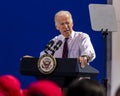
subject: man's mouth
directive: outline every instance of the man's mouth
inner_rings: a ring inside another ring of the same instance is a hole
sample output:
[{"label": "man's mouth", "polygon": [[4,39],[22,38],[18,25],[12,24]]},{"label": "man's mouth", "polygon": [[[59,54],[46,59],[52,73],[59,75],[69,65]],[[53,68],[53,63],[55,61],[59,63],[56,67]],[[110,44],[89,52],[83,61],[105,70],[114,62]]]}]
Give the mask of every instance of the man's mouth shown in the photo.
[{"label": "man's mouth", "polygon": [[63,32],[69,32],[71,30],[66,30]]}]

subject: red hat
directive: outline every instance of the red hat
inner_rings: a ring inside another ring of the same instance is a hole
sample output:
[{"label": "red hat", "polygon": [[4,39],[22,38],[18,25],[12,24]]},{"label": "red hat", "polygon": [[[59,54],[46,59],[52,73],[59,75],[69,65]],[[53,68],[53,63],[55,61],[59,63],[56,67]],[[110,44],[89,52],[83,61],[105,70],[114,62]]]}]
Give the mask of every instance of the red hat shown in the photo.
[{"label": "red hat", "polygon": [[29,89],[22,89],[21,92],[21,96],[27,96],[28,90]]},{"label": "red hat", "polygon": [[2,92],[0,92],[0,96],[7,96]]},{"label": "red hat", "polygon": [[30,84],[30,86],[28,88],[28,92],[27,96],[33,96],[30,94],[42,94],[44,96],[63,96],[63,94],[61,88],[55,83],[49,80],[41,80]]},{"label": "red hat", "polygon": [[0,76],[0,89],[6,93],[10,94],[8,95],[11,96],[20,96],[20,92],[21,88],[19,80],[15,77],[11,75],[2,75],[4,76]]},{"label": "red hat", "polygon": [[2,90],[1,89],[0,87],[0,96],[9,96],[9,94],[8,94]]}]

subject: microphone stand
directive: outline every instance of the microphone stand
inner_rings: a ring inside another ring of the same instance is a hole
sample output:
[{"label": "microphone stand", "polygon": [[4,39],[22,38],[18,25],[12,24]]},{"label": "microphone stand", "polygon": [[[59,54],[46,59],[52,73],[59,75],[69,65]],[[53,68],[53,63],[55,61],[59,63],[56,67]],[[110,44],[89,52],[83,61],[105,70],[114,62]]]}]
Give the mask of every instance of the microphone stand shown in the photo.
[{"label": "microphone stand", "polygon": [[62,44],[62,41],[60,39],[53,48],[54,49],[49,50],[52,52],[51,55],[55,55],[54,54],[56,51],[56,49],[57,51]]},{"label": "microphone stand", "polygon": [[107,88],[108,90],[107,85],[108,85],[107,82],[108,81],[107,76],[107,36],[109,31],[108,30],[107,28],[104,32],[103,29],[101,29],[102,35],[103,35],[104,43],[104,66],[105,74],[105,78],[102,79],[102,82],[105,88],[106,94],[106,96],[107,96]]},{"label": "microphone stand", "polygon": [[50,54],[53,56],[56,50],[58,50],[59,47],[55,46],[54,49],[49,50],[53,53]]},{"label": "microphone stand", "polygon": [[52,52],[51,55],[53,56],[55,52],[56,51],[51,49],[50,51]]}]

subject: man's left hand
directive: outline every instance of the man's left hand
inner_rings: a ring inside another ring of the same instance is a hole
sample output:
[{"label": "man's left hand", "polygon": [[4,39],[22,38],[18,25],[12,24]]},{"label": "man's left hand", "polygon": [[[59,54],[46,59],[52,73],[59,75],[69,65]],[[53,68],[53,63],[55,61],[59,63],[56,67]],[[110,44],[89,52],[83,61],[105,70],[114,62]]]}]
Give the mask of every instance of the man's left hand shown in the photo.
[{"label": "man's left hand", "polygon": [[83,69],[85,66],[88,62],[88,60],[86,56],[82,56],[80,57],[79,58],[80,65]]}]

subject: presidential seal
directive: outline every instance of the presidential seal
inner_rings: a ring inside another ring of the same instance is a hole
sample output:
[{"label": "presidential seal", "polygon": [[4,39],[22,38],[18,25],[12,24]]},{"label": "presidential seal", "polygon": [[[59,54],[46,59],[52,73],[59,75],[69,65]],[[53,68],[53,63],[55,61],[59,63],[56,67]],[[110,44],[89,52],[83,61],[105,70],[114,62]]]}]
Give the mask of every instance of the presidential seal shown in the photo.
[{"label": "presidential seal", "polygon": [[45,54],[41,56],[38,60],[38,61],[37,65],[40,72],[44,74],[49,74],[53,72],[56,67],[57,63],[56,65],[56,60],[52,55],[48,54]]}]

